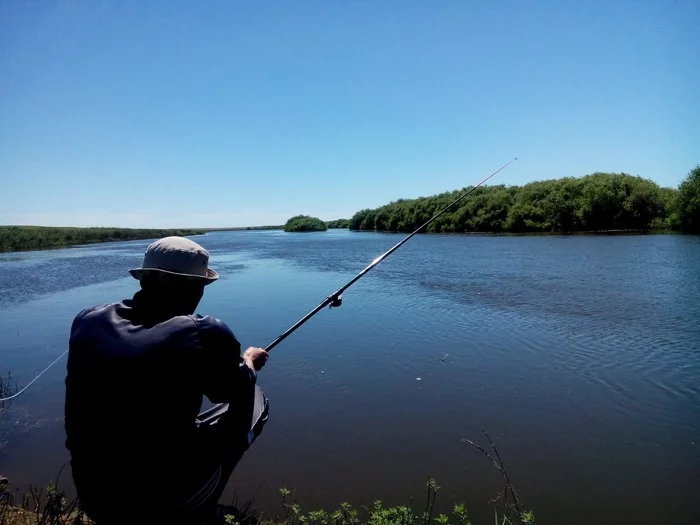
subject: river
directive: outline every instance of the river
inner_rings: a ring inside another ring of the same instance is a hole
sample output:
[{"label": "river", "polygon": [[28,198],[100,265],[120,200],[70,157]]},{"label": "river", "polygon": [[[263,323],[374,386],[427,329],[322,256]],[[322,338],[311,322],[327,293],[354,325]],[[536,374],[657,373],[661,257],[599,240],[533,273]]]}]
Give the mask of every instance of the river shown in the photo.
[{"label": "river", "polygon": [[[567,236],[423,235],[414,238],[346,291],[342,307],[321,312],[274,350],[258,381],[271,400],[271,421],[231,478],[226,497],[254,498],[257,508],[274,512],[279,503],[279,487],[294,489],[302,508],[335,507],[343,501],[369,504],[376,498],[392,505],[422,499],[428,474],[440,484],[436,508],[446,511],[456,502],[466,502],[475,524],[494,519],[491,499],[504,487],[497,471],[480,452],[464,443],[465,438],[485,444],[482,428],[490,434],[525,505],[535,511],[539,523],[700,523],[700,301],[700,237],[675,235]],[[207,288],[198,312],[225,319],[243,345],[265,346],[403,236],[341,231],[292,235],[278,231],[215,232],[193,238],[207,248],[221,279]],[[148,241],[133,241],[46,251],[0,254],[0,373],[10,370],[21,385],[66,349],[71,320],[83,308],[132,296],[138,284],[126,271],[140,264]],[[62,466],[61,485],[71,490],[62,426],[65,364],[62,360],[10,406],[0,422],[0,471],[20,489],[54,480]]]}]

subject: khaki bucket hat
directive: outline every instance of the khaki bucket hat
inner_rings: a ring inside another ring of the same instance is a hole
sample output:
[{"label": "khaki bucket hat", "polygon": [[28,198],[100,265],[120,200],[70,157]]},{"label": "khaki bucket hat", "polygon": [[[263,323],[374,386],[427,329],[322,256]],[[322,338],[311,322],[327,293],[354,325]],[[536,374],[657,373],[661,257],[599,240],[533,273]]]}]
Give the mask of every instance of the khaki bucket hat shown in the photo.
[{"label": "khaki bucket hat", "polygon": [[207,285],[217,280],[219,276],[217,272],[208,267],[209,257],[208,251],[198,244],[184,237],[171,236],[160,239],[150,244],[146,250],[142,266],[128,271],[136,279],[140,279],[143,274],[153,272],[163,273],[192,279],[200,281]]}]

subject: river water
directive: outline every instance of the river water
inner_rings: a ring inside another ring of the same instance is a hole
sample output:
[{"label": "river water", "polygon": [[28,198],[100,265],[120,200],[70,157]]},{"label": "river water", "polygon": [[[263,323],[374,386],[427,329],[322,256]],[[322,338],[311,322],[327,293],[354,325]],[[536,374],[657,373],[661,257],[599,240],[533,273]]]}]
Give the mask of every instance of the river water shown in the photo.
[{"label": "river water", "polygon": [[[539,523],[700,523],[700,311],[700,237],[675,235],[596,236],[513,236],[425,235],[416,237],[345,292],[342,308],[322,311],[274,350],[258,381],[271,400],[271,419],[264,432],[234,472],[225,497],[254,498],[257,508],[273,512],[279,504],[279,487],[293,488],[302,508],[333,507],[344,501],[363,505],[380,498],[389,505],[423,500],[426,476],[434,476],[440,486],[436,508],[447,511],[456,501],[468,504],[475,524],[494,518],[491,500],[504,487],[497,471],[481,453],[463,442],[467,438],[485,445],[482,428],[490,434],[525,505],[535,511]],[[222,279],[208,288],[198,311],[225,319],[244,346],[264,346],[396,242],[401,235],[335,231],[307,234],[245,231],[210,233],[195,239],[209,250]],[[130,297],[138,287],[126,270],[138,266],[149,241],[134,241],[41,252],[0,254],[0,372],[11,370],[22,385],[66,348],[71,320],[84,307]],[[21,488],[55,479],[64,465],[60,484],[70,490],[70,476],[62,426],[65,361],[61,361],[10,407],[0,422],[0,471]]]}]

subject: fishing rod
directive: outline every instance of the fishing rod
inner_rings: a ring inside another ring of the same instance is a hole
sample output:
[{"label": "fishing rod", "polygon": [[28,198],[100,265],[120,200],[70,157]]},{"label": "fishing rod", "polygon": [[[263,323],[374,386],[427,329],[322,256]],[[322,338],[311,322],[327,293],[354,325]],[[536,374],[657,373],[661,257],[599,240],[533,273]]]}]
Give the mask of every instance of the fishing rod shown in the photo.
[{"label": "fishing rod", "polygon": [[[387,251],[375,259],[357,275],[347,283],[330,295],[315,308],[298,321],[264,348],[268,352],[270,351],[326,306],[339,307],[342,303],[342,293],[356,282],[420,231],[431,223],[456,204],[460,202],[478,188],[517,159],[517,156],[499,168],[445,207],[407,236]],[[23,393],[49,369],[69,352],[66,350],[19,391],[7,397],[0,398],[0,403],[14,399]],[[226,408],[226,404],[219,404],[199,414],[198,421],[209,420],[219,415]]]},{"label": "fishing rod", "polygon": [[[263,350],[269,352],[326,306],[333,308],[341,306],[342,302],[342,293],[360,279],[367,273],[390,255],[424,228],[429,225],[453,206],[460,202],[482,185],[517,159],[515,157],[492,173],[445,207],[403,239],[373,261],[351,280],[327,297],[317,306],[269,344]],[[219,416],[226,408],[226,403],[216,405],[200,414],[198,418],[199,422],[210,420]]]}]

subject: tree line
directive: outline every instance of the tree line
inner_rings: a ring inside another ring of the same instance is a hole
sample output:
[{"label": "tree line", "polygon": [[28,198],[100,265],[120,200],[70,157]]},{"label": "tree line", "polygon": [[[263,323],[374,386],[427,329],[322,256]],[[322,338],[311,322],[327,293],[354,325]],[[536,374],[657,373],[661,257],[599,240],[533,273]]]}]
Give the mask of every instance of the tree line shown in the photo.
[{"label": "tree line", "polygon": [[325,223],[328,229],[341,229],[348,228],[350,224],[350,220],[348,219],[335,219],[337,220],[327,221]]},{"label": "tree line", "polygon": [[142,229],[94,227],[90,228],[63,227],[23,226],[0,226],[0,252],[17,251],[64,247],[73,245],[141,239],[159,238],[169,236],[186,236],[202,234],[205,230],[165,229]]},{"label": "tree line", "polygon": [[[428,226],[427,232],[561,232],[664,229],[700,232],[700,165],[698,165],[677,189],[662,187],[650,180],[623,173],[596,173],[578,178],[572,177],[533,182],[520,186],[503,185],[480,187],[460,203]],[[349,228],[355,230],[411,232],[470,188],[464,189],[416,199],[401,199],[375,209],[362,209],[351,218]]]}]

